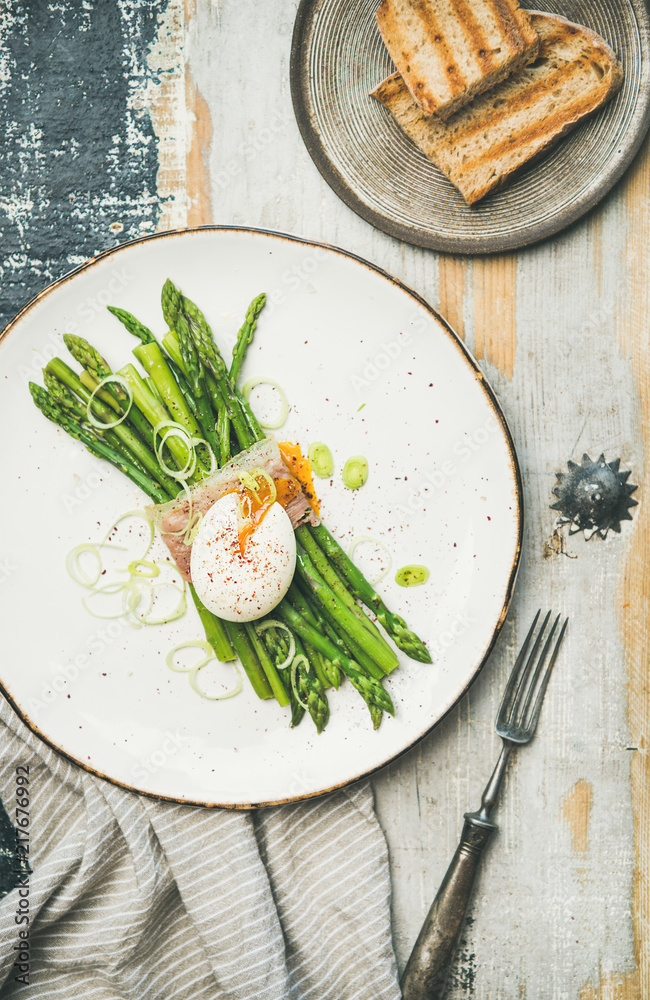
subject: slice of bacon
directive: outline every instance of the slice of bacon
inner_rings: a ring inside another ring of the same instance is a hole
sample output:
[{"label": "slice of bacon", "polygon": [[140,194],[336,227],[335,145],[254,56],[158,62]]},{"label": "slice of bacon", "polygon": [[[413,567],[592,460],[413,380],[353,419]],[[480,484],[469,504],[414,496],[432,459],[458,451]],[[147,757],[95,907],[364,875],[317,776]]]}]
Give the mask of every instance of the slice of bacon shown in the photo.
[{"label": "slice of bacon", "polygon": [[285,479],[287,488],[278,488],[278,501],[282,503],[294,528],[303,523],[318,525],[319,519],[306,496],[298,480],[294,478],[285,463],[275,440],[267,438],[238,455],[222,468],[191,488],[189,497],[187,493],[180,494],[176,499],[163,504],[151,505],[145,508],[147,515],[158,528],[180,572],[186,580],[190,581],[191,544],[187,544],[185,538],[190,519],[194,522],[197,513],[205,514],[220,497],[236,489],[240,482],[241,472],[250,473],[257,469],[262,469],[277,483]]}]

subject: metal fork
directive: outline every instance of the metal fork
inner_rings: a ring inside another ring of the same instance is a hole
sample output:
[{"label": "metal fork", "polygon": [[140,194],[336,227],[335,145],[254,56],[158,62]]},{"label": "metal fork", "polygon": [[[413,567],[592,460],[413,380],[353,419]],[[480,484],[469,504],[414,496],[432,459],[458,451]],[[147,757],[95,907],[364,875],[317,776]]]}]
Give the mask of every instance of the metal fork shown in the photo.
[{"label": "metal fork", "polygon": [[550,675],[568,624],[567,617],[554,641],[561,615],[557,615],[543,646],[544,636],[551,616],[548,612],[527,658],[527,653],[541,612],[538,611],[518,656],[507,684],[496,721],[496,732],[504,741],[500,756],[482,797],[480,810],[465,814],[465,822],[460,842],[415,944],[401,981],[404,1000],[439,1000],[443,996],[447,974],[457,948],[482,851],[490,836],[498,827],[489,820],[510,755],[514,749],[531,741],[535,733]]}]

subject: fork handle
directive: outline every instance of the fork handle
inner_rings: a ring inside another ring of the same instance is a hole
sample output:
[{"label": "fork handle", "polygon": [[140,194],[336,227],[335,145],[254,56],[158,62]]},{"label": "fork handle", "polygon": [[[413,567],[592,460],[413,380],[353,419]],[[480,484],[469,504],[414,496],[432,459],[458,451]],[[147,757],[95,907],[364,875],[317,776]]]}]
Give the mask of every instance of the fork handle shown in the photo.
[{"label": "fork handle", "polygon": [[456,951],[483,849],[493,831],[497,829],[496,825],[466,813],[460,842],[421,930],[408,962],[401,981],[401,986],[404,1000],[438,1000],[442,998],[448,971]]}]

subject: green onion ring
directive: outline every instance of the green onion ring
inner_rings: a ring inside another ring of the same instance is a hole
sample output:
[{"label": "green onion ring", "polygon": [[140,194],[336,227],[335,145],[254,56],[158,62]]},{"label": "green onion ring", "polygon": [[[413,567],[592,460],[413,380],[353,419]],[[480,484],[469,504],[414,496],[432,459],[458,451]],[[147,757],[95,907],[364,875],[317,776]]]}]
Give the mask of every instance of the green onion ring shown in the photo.
[{"label": "green onion ring", "polygon": [[[160,572],[158,565],[154,562],[144,559],[139,559],[131,562],[128,567],[128,572],[134,577],[152,578],[158,576]],[[150,571],[146,572],[139,568],[144,567]]]},{"label": "green onion ring", "polygon": [[361,488],[367,480],[369,471],[367,459],[361,455],[354,455],[347,459],[343,468],[342,477],[344,485],[349,489],[353,490]]},{"label": "green onion ring", "polygon": [[190,520],[185,530],[185,534],[183,538],[183,543],[188,547],[192,545],[195,539],[204,516],[204,512],[197,511]]},{"label": "green onion ring", "polygon": [[[174,672],[185,673],[189,674],[192,670],[205,665],[214,657],[214,653],[209,643],[204,640],[193,640],[179,643],[168,652],[166,659],[167,666]],[[176,666],[174,660],[175,654],[180,650],[187,648],[198,648],[204,651],[205,656],[195,664],[189,667],[184,667]]]},{"label": "green onion ring", "polygon": [[307,670],[309,669],[309,662],[304,654],[298,654],[294,659],[291,668],[291,684],[293,692],[299,704],[306,710],[308,710],[308,704],[302,701],[298,692],[296,685],[296,677],[298,665],[302,663],[306,666]]},{"label": "green onion ring", "polygon": [[289,627],[279,620],[268,619],[255,625],[255,631],[259,634],[265,630],[271,628],[281,629],[287,633],[289,637],[289,652],[286,659],[280,664],[276,664],[276,669],[284,669],[291,664],[295,655],[295,639],[293,633]]},{"label": "green onion ring", "polygon": [[260,426],[265,429],[272,430],[276,430],[283,426],[287,419],[289,412],[289,404],[285,393],[281,386],[273,380],[262,377],[252,377],[246,381],[242,387],[242,394],[248,403],[251,391],[259,385],[268,385],[276,389],[280,395],[281,405],[281,411],[278,420],[272,423],[259,421]]},{"label": "green onion ring", "polygon": [[[90,543],[82,543],[71,550],[66,557],[66,568],[69,575],[73,580],[88,589],[92,589],[100,577],[102,572],[102,562],[98,547],[94,544]],[[79,561],[79,556],[85,552],[92,552],[97,561],[97,573],[92,579],[83,571]]]},{"label": "green onion ring", "polygon": [[122,602],[122,610],[115,614],[106,615],[93,611],[88,605],[88,601],[101,594],[117,594],[124,590],[124,585],[109,584],[106,588],[93,589],[88,596],[82,598],[82,604],[89,614],[97,618],[107,620],[115,619],[123,617],[125,613],[123,608],[124,598]]},{"label": "green onion ring", "polygon": [[265,481],[269,487],[270,495],[269,502],[274,503],[277,497],[277,488],[275,482],[266,470],[259,467],[254,469],[250,473],[246,471],[241,472],[239,478],[243,486],[256,494],[260,491],[261,487],[257,481],[261,479]]},{"label": "green onion ring", "polygon": [[332,454],[328,446],[321,442],[314,442],[309,446],[308,453],[308,459],[315,475],[319,478],[330,478],[334,470],[334,462]]},{"label": "green onion ring", "polygon": [[126,546],[119,546],[114,543],[109,543],[107,540],[120,523],[124,520],[130,517],[139,518],[146,523],[149,530],[149,539],[145,550],[140,557],[140,559],[145,559],[153,543],[155,533],[155,529],[152,522],[143,510],[139,509],[134,509],[124,513],[117,518],[108,529],[100,546],[111,546],[125,550]]},{"label": "green onion ring", "polygon": [[[131,388],[126,379],[118,375],[111,374],[100,381],[92,392],[86,406],[86,415],[89,423],[95,428],[105,430],[113,428],[122,423],[127,417],[133,404],[133,393]],[[126,410],[116,420],[109,422],[105,422],[97,419],[92,412],[92,404],[96,395],[106,383],[116,383],[122,386],[127,393],[129,398]]]},{"label": "green onion ring", "polygon": [[[120,516],[110,527],[102,542],[96,544],[84,543],[71,550],[66,559],[66,566],[69,576],[91,593],[81,599],[86,612],[97,618],[112,619],[123,617],[134,626],[165,624],[181,617],[187,609],[187,602],[184,581],[182,587],[175,583],[166,581],[153,585],[150,581],[160,574],[161,568],[169,565],[166,561],[159,564],[146,558],[152,546],[154,537],[154,526],[143,510],[131,510]],[[125,551],[127,547],[106,541],[120,523],[130,517],[139,517],[147,524],[149,534],[144,551],[139,557],[132,560],[127,567],[116,567],[114,573],[126,573],[128,577],[123,583],[115,581],[96,587],[103,571],[100,548],[110,548]],[[174,610],[164,618],[151,618],[150,615],[154,600],[154,591],[162,587],[173,587],[181,596]],[[122,593],[122,610],[115,614],[106,615],[95,612],[89,604],[96,596],[116,595]],[[83,552],[91,552],[97,560],[97,571],[93,577],[82,569],[79,560]],[[145,610],[137,612],[144,597],[149,599]],[[197,513],[198,522],[192,524],[192,532],[196,532],[201,515]]]},{"label": "green onion ring", "polygon": [[210,470],[203,470],[203,477],[205,478],[213,474],[218,469],[218,463],[215,455],[208,441],[200,437],[192,437],[191,440],[192,446],[196,449],[198,445],[203,445],[207,448],[210,458]]},{"label": "green onion ring", "polygon": [[147,615],[153,606],[153,588],[149,581],[143,578],[136,582],[135,578],[131,576],[128,582],[124,585],[122,601],[123,614],[127,621],[133,624],[135,623],[128,618],[132,616],[136,623],[135,627],[139,627],[146,623],[137,615],[137,610],[145,593],[148,598],[148,603],[144,615]]},{"label": "green onion ring", "polygon": [[[161,467],[166,474],[180,482],[184,482],[193,475],[197,464],[197,459],[192,437],[183,426],[173,421],[160,421],[155,427],[153,432],[155,453]],[[186,445],[188,449],[188,458],[184,467],[180,470],[172,469],[165,461],[163,455],[163,448],[168,439],[173,437],[181,439]],[[156,440],[160,434],[160,441]]]},{"label": "green onion ring", "polygon": [[372,543],[385,552],[388,558],[388,564],[384,570],[376,577],[369,581],[374,586],[378,583],[389,573],[392,566],[392,555],[386,546],[380,541],[370,536],[358,536],[353,539],[348,550],[348,555],[352,560],[354,552],[359,544]]},{"label": "green onion ring", "polygon": [[[208,660],[206,663],[202,663],[192,668],[189,672],[189,683],[193,690],[201,697],[207,700],[226,700],[239,694],[242,689],[242,681],[241,672],[237,663],[233,661],[230,665],[235,669],[237,676],[237,681],[232,689],[221,695],[208,695],[198,687],[197,676],[200,670],[207,665]],[[214,656],[210,659],[216,659]]]},{"label": "green onion ring", "polygon": [[[152,585],[151,603],[144,615],[138,615],[135,611],[131,612],[140,624],[149,626],[166,624],[176,620],[184,615],[187,609],[187,601],[185,588],[172,583],[161,583],[163,584]],[[174,610],[168,615],[162,618],[151,618],[147,617],[151,609],[154,597],[153,592],[162,587],[171,587],[177,591],[181,596],[178,604]]]},{"label": "green onion ring", "polygon": [[[232,664],[237,674],[237,682],[231,690],[222,695],[209,696],[198,687],[197,676],[200,670],[213,660],[216,659],[212,648],[208,642],[203,640],[183,641],[168,652],[166,659],[166,664],[172,671],[187,674],[190,685],[196,693],[206,700],[226,700],[240,693],[242,689],[242,681],[241,672],[237,664]],[[180,667],[175,664],[174,658],[179,649],[194,648],[202,650],[206,654],[191,667]]]}]

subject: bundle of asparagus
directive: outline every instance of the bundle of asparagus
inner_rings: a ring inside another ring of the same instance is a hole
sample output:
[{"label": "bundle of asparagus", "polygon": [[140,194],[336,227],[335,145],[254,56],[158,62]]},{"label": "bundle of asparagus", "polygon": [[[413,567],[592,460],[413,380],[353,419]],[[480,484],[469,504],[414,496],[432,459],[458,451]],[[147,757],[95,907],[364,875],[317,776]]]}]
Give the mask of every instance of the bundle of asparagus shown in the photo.
[{"label": "bundle of asparagus", "polygon": [[[146,373],[143,377],[131,363],[115,373],[88,340],[69,334],[63,340],[82,371],[78,374],[61,358],[51,360],[44,370],[45,388],[30,382],[32,397],[45,416],[87,447],[90,452],[117,467],[156,503],[166,502],[235,455],[265,438],[264,432],[236,382],[266,297],[259,294],[250,305],[227,367],[202,311],[167,279],[162,291],[162,308],[168,331],[159,343],[151,331],[126,310],[108,308],[140,342],[132,351]],[[266,622],[224,623],[202,605],[191,583],[190,590],[208,640],[217,658],[224,662],[238,657],[257,695],[291,707],[291,725],[298,725],[307,710],[320,733],[330,717],[326,691],[347,677],[367,705],[375,729],[385,711],[394,714],[393,702],[381,682],[399,663],[383,632],[357,602],[363,602],[398,647],[419,662],[432,662],[426,647],[399,616],[394,615],[322,523],[315,527],[305,523],[296,529],[298,548],[295,577],[287,595]],[[172,431],[161,438],[161,427]],[[169,455],[163,459],[163,443]]]}]

